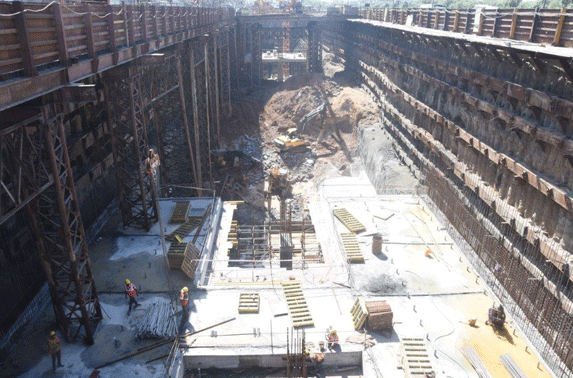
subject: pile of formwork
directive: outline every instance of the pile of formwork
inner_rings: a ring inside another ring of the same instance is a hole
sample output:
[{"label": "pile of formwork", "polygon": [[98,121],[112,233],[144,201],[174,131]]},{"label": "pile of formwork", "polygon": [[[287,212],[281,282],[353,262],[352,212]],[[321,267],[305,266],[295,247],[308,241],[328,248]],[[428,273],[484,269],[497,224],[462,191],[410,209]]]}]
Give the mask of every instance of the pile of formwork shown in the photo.
[{"label": "pile of formwork", "polygon": [[371,330],[376,330],[391,329],[393,322],[393,313],[388,303],[384,301],[364,301],[363,297],[358,297],[355,301],[351,309],[351,314],[355,330],[361,329],[365,324]]},{"label": "pile of formwork", "polygon": [[368,318],[367,325],[370,330],[374,330],[391,329],[393,320],[393,313],[388,303],[384,301],[366,301],[365,304],[368,314]]},{"label": "pile of formwork", "polygon": [[180,269],[182,264],[184,260],[185,255],[188,251],[191,243],[184,243],[172,242],[167,253],[167,256],[169,269]]},{"label": "pile of formwork", "polygon": [[190,207],[191,207],[189,201],[177,201],[176,203],[175,201],[175,206],[172,214],[170,219],[170,223],[185,223],[187,219]]}]

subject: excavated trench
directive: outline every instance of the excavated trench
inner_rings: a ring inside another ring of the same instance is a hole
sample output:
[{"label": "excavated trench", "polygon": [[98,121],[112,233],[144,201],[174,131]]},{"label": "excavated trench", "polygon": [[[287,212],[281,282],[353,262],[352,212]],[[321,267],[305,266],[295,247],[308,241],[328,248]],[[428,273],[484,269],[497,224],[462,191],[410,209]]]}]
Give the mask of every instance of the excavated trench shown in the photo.
[{"label": "excavated trench", "polygon": [[[431,44],[407,43],[381,28],[361,25],[348,34],[334,28],[327,33],[327,46],[346,61],[345,69],[360,78],[363,87],[381,107],[380,123],[361,129],[359,144],[360,155],[370,178],[379,193],[413,192],[427,196],[456,240],[466,247],[466,254],[500,300],[513,306],[512,313],[526,334],[559,376],[568,376],[572,363],[569,352],[573,327],[570,282],[563,264],[570,263],[573,249],[573,214],[529,180],[528,172],[533,172],[539,179],[568,191],[573,190],[573,168],[559,143],[553,143],[552,138],[563,138],[571,133],[571,121],[553,112],[547,101],[570,95],[571,85],[558,70],[545,67],[545,76],[536,75],[537,65],[528,61],[521,67],[484,60],[477,54],[454,53]],[[413,176],[409,185],[403,185],[402,170],[409,170],[420,179],[420,186]],[[523,175],[516,174],[516,167],[526,168]],[[516,91],[528,92],[528,96],[520,96]],[[396,156],[404,165],[396,164]],[[536,130],[530,134],[522,130]]]}]

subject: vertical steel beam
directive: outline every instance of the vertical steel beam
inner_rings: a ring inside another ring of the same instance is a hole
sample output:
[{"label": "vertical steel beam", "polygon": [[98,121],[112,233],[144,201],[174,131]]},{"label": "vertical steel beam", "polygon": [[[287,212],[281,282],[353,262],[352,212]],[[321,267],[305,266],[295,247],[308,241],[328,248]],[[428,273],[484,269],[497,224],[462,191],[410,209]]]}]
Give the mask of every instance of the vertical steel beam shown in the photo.
[{"label": "vertical steel beam", "polygon": [[199,43],[194,41],[189,43],[190,75],[191,79],[193,119],[195,146],[194,150],[196,158],[195,160],[197,176],[196,184],[198,188],[198,196],[202,196],[202,167],[200,150],[199,117],[199,106],[196,70],[195,53],[196,45]]},{"label": "vertical steel beam", "polygon": [[[282,50],[283,54],[291,52],[291,25],[289,19],[283,21],[282,30]],[[281,69],[282,67],[282,74],[283,80],[287,80],[290,75],[289,63],[283,63]]]},{"label": "vertical steel beam", "polygon": [[179,97],[181,106],[181,110],[183,121],[184,130],[187,143],[191,167],[191,171],[193,172],[194,181],[195,183],[199,182],[197,168],[194,157],[193,152],[193,148],[191,140],[191,135],[190,128],[188,120],[184,87],[184,83],[182,74],[181,61],[180,57],[177,57],[175,62],[176,66],[177,73],[177,77],[179,89]]},{"label": "vertical steel beam", "polygon": [[261,24],[253,24],[251,27],[251,41],[252,69],[252,85],[260,85],[262,76],[262,57],[261,34]]},{"label": "vertical steel beam", "polygon": [[94,342],[94,326],[103,318],[96,290],[83,226],[68,152],[62,114],[58,106],[52,108],[45,107],[42,111],[45,120],[36,134],[42,134],[45,165],[45,169],[40,170],[39,175],[49,174],[52,178],[53,184],[39,195],[27,208],[32,231],[36,237],[37,246],[42,259],[51,293],[56,318],[64,333],[65,338],[70,342],[81,335],[89,346]]},{"label": "vertical steel beam", "polygon": [[322,61],[321,38],[321,31],[316,22],[309,22],[308,27],[308,33],[309,37],[308,46],[308,52],[307,56],[308,64],[308,68],[309,72],[318,73],[322,73]]},{"label": "vertical steel beam", "polygon": [[212,54],[210,62],[211,65],[210,70],[211,68],[210,84],[212,85],[214,94],[214,119],[216,141],[215,145],[219,147],[221,142],[220,131],[221,103],[220,90],[220,84],[219,55],[220,57],[219,48],[219,32],[214,32],[212,35],[212,44],[211,42],[212,50]]},{"label": "vertical steel beam", "polygon": [[206,129],[203,135],[207,142],[207,156],[206,160],[208,163],[207,171],[209,172],[208,180],[212,182],[211,161],[211,139],[212,141],[211,131],[213,123],[213,113],[214,107],[212,101],[213,91],[212,74],[211,62],[212,58],[213,39],[211,35],[207,35],[203,37],[204,47],[204,69],[205,101]]},{"label": "vertical steel beam", "polygon": [[150,178],[144,170],[144,162],[147,157],[147,128],[140,85],[140,76],[138,67],[134,66],[126,70],[118,69],[109,72],[104,82],[106,98],[106,108],[111,132],[111,141],[117,178],[118,192],[123,222],[126,227],[134,223],[147,230],[151,228],[151,223],[157,220],[157,205],[151,194]]}]

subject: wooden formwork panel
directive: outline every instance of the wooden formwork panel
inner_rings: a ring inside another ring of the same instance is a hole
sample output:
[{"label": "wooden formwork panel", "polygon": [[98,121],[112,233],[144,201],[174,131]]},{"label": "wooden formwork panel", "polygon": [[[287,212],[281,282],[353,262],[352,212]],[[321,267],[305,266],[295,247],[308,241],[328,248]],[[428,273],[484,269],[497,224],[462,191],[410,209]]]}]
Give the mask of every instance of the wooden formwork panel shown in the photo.
[{"label": "wooden formwork panel", "polygon": [[351,309],[351,315],[355,330],[361,329],[368,317],[368,312],[364,302],[363,298],[359,297],[355,301]]},{"label": "wooden formwork panel", "polygon": [[180,241],[184,238],[194,229],[201,223],[201,218],[197,217],[189,217],[187,221],[180,226],[165,238],[169,241],[176,242]]},{"label": "wooden formwork panel", "polygon": [[357,219],[344,208],[334,209],[333,212],[334,216],[351,232],[356,233],[362,232],[366,230],[365,226],[360,223]]},{"label": "wooden formwork panel", "polygon": [[340,236],[347,259],[348,262],[353,263],[364,263],[365,261],[363,256],[357,239],[355,234],[351,233],[342,233]]},{"label": "wooden formwork panel", "polygon": [[188,214],[190,207],[190,202],[188,201],[178,201],[175,203],[175,207],[172,214],[170,219],[170,223],[185,223],[187,219]]},{"label": "wooden formwork panel", "polygon": [[200,257],[200,253],[193,243],[188,243],[183,262],[181,266],[181,270],[192,280],[195,278],[195,274],[198,265],[198,261]]},{"label": "wooden formwork panel", "polygon": [[425,341],[423,338],[401,338],[402,360],[403,368],[406,377],[415,378],[417,377],[422,378],[426,376],[425,374],[433,371],[432,365]]},{"label": "wooden formwork panel", "polygon": [[260,297],[258,293],[240,293],[238,312],[241,314],[244,313],[259,313],[260,305]]},{"label": "wooden formwork panel", "polygon": [[307,303],[302,290],[301,283],[298,281],[289,281],[287,282],[281,282],[283,289],[288,309],[290,315],[293,323],[293,327],[297,328],[298,327],[310,326],[314,325],[312,317],[308,308]]},{"label": "wooden formwork panel", "polygon": [[167,253],[168,263],[169,269],[180,269],[183,263],[185,255],[189,247],[190,243],[184,243],[172,242]]}]

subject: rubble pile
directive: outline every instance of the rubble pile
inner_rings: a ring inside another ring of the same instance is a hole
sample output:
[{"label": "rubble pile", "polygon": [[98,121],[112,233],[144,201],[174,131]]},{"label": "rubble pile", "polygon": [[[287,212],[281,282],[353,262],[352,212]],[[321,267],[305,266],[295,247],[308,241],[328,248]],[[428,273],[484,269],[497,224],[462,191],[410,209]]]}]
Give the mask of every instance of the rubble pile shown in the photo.
[{"label": "rubble pile", "polygon": [[285,83],[262,86],[234,101],[234,117],[229,124],[229,131],[225,136],[225,149],[239,151],[261,162],[257,169],[237,170],[229,176],[227,167],[219,180],[225,183],[224,197],[243,200],[256,207],[264,207],[264,184],[270,170],[276,167],[287,169],[296,193],[290,201],[296,212],[307,201],[314,184],[320,182],[324,176],[345,174],[356,155],[357,141],[356,131],[359,126],[378,124],[378,109],[367,94],[344,76],[329,78],[319,74],[305,74],[289,78]]}]

